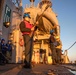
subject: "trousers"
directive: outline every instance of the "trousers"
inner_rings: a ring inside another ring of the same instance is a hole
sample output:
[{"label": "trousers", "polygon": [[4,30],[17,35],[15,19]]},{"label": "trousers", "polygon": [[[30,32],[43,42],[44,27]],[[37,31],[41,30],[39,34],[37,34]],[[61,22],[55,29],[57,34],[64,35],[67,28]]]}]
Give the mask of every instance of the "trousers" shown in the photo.
[{"label": "trousers", "polygon": [[26,60],[25,65],[27,63],[31,63],[32,59],[33,46],[33,38],[31,38],[28,34],[24,34],[26,35],[23,35],[24,42],[25,50],[25,62]]}]

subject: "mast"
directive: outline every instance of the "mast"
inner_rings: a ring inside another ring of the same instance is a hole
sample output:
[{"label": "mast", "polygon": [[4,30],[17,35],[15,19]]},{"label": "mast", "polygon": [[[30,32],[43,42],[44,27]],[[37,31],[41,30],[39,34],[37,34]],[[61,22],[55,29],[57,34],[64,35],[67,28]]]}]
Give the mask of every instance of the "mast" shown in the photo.
[{"label": "mast", "polygon": [[22,0],[20,0],[19,7],[22,7]]},{"label": "mast", "polygon": [[31,4],[31,7],[35,5],[34,4],[35,0],[30,0]]},{"label": "mast", "polygon": [[12,2],[16,5],[14,6],[21,7],[22,7],[22,0],[12,0]]}]

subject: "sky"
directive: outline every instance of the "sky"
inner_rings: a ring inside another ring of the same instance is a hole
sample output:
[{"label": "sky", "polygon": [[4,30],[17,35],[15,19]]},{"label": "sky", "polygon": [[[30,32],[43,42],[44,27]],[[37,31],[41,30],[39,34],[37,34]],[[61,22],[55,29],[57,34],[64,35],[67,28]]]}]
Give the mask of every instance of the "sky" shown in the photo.
[{"label": "sky", "polygon": [[[76,0],[51,0],[52,2],[52,7],[53,11],[58,15],[57,19],[58,17],[58,21],[60,26],[60,36],[62,43],[63,47],[62,45],[63,54],[64,52],[64,51],[70,47],[76,40],[76,30],[75,32],[76,28]],[[75,61],[76,59],[76,43],[72,48],[68,50],[68,56],[70,60],[71,61]],[[24,8],[26,4],[30,4],[30,0],[22,0],[23,4],[23,6]],[[39,1],[40,3],[40,0],[35,0],[35,4],[36,6]]]}]

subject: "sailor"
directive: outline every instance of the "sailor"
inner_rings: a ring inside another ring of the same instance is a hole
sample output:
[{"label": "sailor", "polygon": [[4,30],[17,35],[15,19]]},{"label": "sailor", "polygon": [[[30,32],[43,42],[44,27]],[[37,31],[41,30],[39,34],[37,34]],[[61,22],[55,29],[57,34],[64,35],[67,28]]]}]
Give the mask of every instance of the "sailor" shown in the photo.
[{"label": "sailor", "polygon": [[7,50],[6,54],[9,60],[10,58],[11,60],[12,52],[12,47],[11,40],[7,40],[9,41],[6,43],[6,50]]},{"label": "sailor", "polygon": [[22,33],[24,41],[25,51],[25,55],[24,68],[31,68],[32,66],[31,61],[32,63],[32,58],[33,44],[33,35],[32,37],[30,36],[31,32],[33,32],[35,30],[35,26],[33,26],[30,22],[30,15],[27,13],[26,12],[23,16],[23,20],[20,24],[20,30]]},{"label": "sailor", "polygon": [[57,55],[55,46],[57,45],[55,44],[56,42],[54,35],[54,30],[51,30],[50,33],[50,39],[49,37],[50,44],[50,48],[52,52],[52,58],[53,64],[56,64],[57,60]]},{"label": "sailor", "polygon": [[2,59],[1,63],[6,64],[7,61],[6,56],[6,46],[5,39],[2,39],[1,42],[1,61]]}]

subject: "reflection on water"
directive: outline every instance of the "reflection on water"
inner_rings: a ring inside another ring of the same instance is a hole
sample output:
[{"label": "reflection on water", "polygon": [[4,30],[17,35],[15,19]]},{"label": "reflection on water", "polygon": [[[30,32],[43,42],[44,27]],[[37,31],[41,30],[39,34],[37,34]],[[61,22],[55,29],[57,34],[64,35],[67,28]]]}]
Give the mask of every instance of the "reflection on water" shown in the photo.
[{"label": "reflection on water", "polygon": [[73,71],[69,69],[69,71],[76,75],[76,71]]}]

